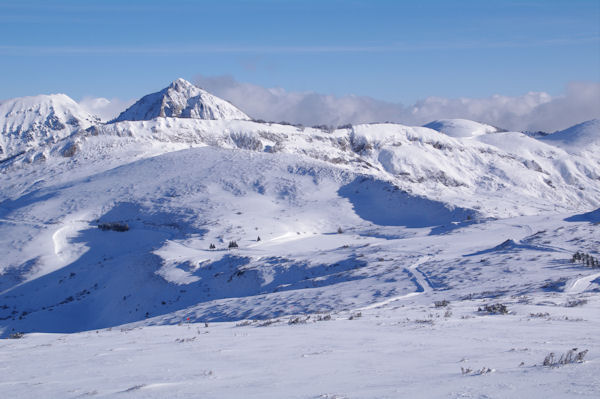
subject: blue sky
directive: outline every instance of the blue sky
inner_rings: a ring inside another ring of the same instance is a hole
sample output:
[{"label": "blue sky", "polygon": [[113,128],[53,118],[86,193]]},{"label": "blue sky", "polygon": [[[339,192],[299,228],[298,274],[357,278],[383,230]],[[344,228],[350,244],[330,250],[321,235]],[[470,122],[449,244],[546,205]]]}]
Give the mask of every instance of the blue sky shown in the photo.
[{"label": "blue sky", "polygon": [[483,98],[496,94],[516,96],[532,91],[544,91],[552,95],[560,94],[571,81],[600,82],[600,4],[599,0],[539,1],[325,1],[93,1],[0,1],[0,99],[42,93],[64,92],[77,100],[85,96],[132,99],[162,88],[177,77],[213,76],[228,75],[238,81],[266,87],[281,87],[288,91],[311,91],[339,96],[354,94],[396,103],[408,104],[430,96]]}]

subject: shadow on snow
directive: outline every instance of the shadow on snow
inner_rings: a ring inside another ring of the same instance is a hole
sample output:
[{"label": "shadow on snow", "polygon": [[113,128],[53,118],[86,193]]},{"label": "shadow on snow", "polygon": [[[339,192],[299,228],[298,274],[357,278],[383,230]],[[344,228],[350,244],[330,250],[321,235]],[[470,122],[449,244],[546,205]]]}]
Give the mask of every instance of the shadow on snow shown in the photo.
[{"label": "shadow on snow", "polygon": [[[352,257],[331,265],[298,263],[284,258],[273,257],[261,259],[259,263],[252,263],[249,257],[238,256],[232,251],[216,261],[198,267],[184,264],[177,266],[193,268],[198,280],[190,284],[178,285],[168,282],[156,273],[162,266],[162,259],[153,253],[168,240],[185,238],[192,234],[201,236],[206,232],[194,227],[186,218],[172,214],[147,212],[136,204],[122,202],[100,218],[97,223],[113,223],[128,224],[129,230],[124,232],[104,231],[93,225],[80,232],[70,243],[86,245],[87,249],[77,260],[62,268],[17,286],[0,295],[0,327],[4,337],[15,331],[66,333],[110,327],[172,313],[198,304],[226,298],[241,298],[284,291],[326,286],[363,277],[353,275],[353,271],[367,265],[364,261]],[[218,305],[207,307],[202,319],[209,321],[235,320],[246,315],[233,316]],[[298,309],[289,309],[290,314]]]},{"label": "shadow on snow", "polygon": [[410,228],[423,228],[432,227],[431,235],[443,234],[475,222],[478,218],[477,212],[471,209],[451,206],[445,203],[409,194],[388,182],[377,180],[367,177],[359,177],[339,189],[338,194],[351,202],[355,212],[360,218],[380,226],[402,226]]},{"label": "shadow on snow", "polygon": [[600,223],[600,208],[593,211],[581,214],[574,215],[570,217],[564,219],[565,221],[570,222],[581,222]]}]

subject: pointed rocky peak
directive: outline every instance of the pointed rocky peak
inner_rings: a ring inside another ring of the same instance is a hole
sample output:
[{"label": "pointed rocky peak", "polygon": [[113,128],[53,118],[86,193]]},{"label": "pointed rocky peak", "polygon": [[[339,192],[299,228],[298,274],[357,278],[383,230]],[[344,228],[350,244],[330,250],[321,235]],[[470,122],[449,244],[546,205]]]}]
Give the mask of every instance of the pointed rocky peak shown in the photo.
[{"label": "pointed rocky peak", "polygon": [[199,90],[199,88],[190,82],[182,78],[178,78],[169,85],[168,88],[172,89],[179,92],[194,92],[194,94],[198,88]]},{"label": "pointed rocky peak", "polygon": [[179,78],[163,90],[145,96],[119,115],[113,122],[143,120],[149,120],[160,117],[171,117],[201,119],[215,119],[246,120],[250,119],[247,115],[228,102],[217,97],[183,79]]},{"label": "pointed rocky peak", "polygon": [[0,160],[6,159],[32,148],[48,143],[52,143],[70,135],[77,130],[85,129],[94,124],[99,123],[99,119],[85,111],[73,100],[65,94],[51,94],[16,98],[0,102]]}]

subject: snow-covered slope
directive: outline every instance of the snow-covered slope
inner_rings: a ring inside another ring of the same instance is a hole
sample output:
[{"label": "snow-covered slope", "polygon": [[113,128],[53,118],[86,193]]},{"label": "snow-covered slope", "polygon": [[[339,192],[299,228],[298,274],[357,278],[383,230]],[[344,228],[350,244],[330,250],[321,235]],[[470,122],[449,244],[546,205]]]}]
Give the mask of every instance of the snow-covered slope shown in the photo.
[{"label": "snow-covered slope", "polygon": [[[289,313],[290,309],[306,311],[369,304],[375,295],[369,286],[390,290],[370,266],[376,250],[357,258],[355,246],[370,244],[380,248],[383,242],[452,232],[491,218],[588,211],[600,207],[600,169],[595,158],[577,156],[519,133],[504,132],[460,139],[449,137],[431,129],[390,124],[361,125],[332,132],[247,121],[206,120],[159,118],[149,121],[127,121],[99,126],[39,150],[47,155],[43,164],[28,163],[35,153],[24,154],[0,165],[0,234],[2,247],[11,249],[4,255],[2,286],[9,311],[22,308],[28,316],[10,321],[12,328],[74,331],[140,320],[141,315],[170,314],[192,306],[199,315],[213,319],[236,319],[250,313],[260,317]],[[339,297],[337,284],[363,287],[359,297]],[[130,227],[129,232],[106,232],[97,228],[104,223],[124,223]],[[242,306],[235,298],[262,295],[263,305]],[[395,279],[395,290],[408,290],[402,272]],[[77,303],[62,307],[66,298],[77,298],[76,292],[85,292]],[[61,154],[65,144],[77,149],[68,159]],[[241,248],[234,253],[227,252],[228,241],[236,241]],[[152,299],[161,291],[166,305],[156,306]],[[146,289],[132,291],[127,281],[136,281]],[[292,306],[286,291],[299,290]],[[128,294],[136,297],[135,303],[120,303]],[[57,316],[65,319],[58,328],[53,321]],[[64,280],[66,272],[76,274],[68,283]],[[52,282],[63,279],[59,291]],[[340,228],[351,236],[334,234]],[[80,318],[79,314],[96,315],[90,319]],[[53,307],[50,319],[44,308]],[[178,292],[181,285],[188,286],[185,293]],[[309,287],[321,287],[316,291],[302,291]]]},{"label": "snow-covered slope", "polygon": [[423,126],[437,131],[452,137],[462,138],[463,137],[470,137],[497,132],[499,129],[490,125],[464,119],[441,119],[429,123]]},{"label": "snow-covered slope", "polygon": [[180,78],[173,82],[166,88],[158,92],[145,96],[119,115],[113,122],[125,121],[150,120],[159,117],[172,117],[202,119],[209,119],[248,120],[248,116],[231,104],[195,86],[189,82]]},{"label": "snow-covered slope", "polygon": [[[600,157],[597,152],[578,152],[515,132],[484,133],[463,122],[458,138],[429,128],[387,124],[360,125],[331,131],[241,120],[207,120],[166,116],[137,121],[125,120],[73,132],[59,141],[49,140],[0,164],[0,337],[20,332],[81,333],[72,335],[28,334],[20,341],[0,341],[8,365],[0,392],[5,397],[120,395],[135,397],[194,397],[210,383],[209,397],[237,397],[242,389],[248,397],[396,397],[410,387],[410,397],[497,396],[539,392],[540,387],[563,398],[597,374],[598,346],[592,332],[597,330],[600,272],[570,260],[577,250],[600,258],[597,217],[600,200]],[[572,365],[561,374],[539,365],[551,350],[562,353],[576,346],[590,351],[589,362]],[[103,377],[90,378],[89,369],[72,365],[80,361],[97,362]],[[52,359],[67,359],[63,368],[43,361],[31,368],[31,359],[42,354]],[[495,314],[478,308],[499,303],[507,305],[509,314]],[[336,369],[342,386],[318,368]],[[595,381],[586,392],[598,392]],[[408,380],[398,382],[399,369]]]},{"label": "snow-covered slope", "polygon": [[[516,132],[496,133],[464,138],[452,138],[427,128],[388,124],[360,125],[331,132],[284,125],[259,123],[250,121],[202,120],[179,118],[159,118],[151,121],[125,121],[97,127],[74,137],[59,145],[49,146],[43,150],[45,155],[54,159],[48,165],[60,164],[59,170],[68,167],[69,160],[62,157],[65,146],[79,150],[86,162],[95,162],[104,158],[109,166],[127,163],[130,156],[137,158],[194,146],[210,146],[270,153],[284,153],[326,162],[354,173],[363,173],[388,181],[405,191],[465,208],[476,208],[489,217],[505,217],[523,214],[533,214],[558,207],[566,211],[576,209],[590,209],[600,206],[600,164],[596,155],[590,153],[584,157]],[[32,174],[28,164],[40,154],[30,153],[4,165],[4,169],[13,173]],[[127,155],[116,157],[119,152],[126,148]]]},{"label": "snow-covered slope", "polygon": [[75,101],[63,94],[53,94],[11,99],[0,103],[0,161],[9,158],[27,150],[38,147],[45,144],[54,143],[70,135],[74,132],[88,127],[99,122],[98,118],[84,111]]},{"label": "snow-covered slope", "polygon": [[[367,310],[334,313],[302,315],[264,320],[204,324],[183,320],[179,325],[143,327],[134,325],[72,334],[28,334],[22,339],[2,340],[3,378],[0,389],[6,398],[28,398],[189,398],[218,399],[243,397],[247,399],[314,398],[328,399],[359,398],[370,399],[393,398],[429,399],[434,398],[496,398],[595,399],[600,389],[598,377],[600,349],[597,333],[600,329],[600,302],[597,295],[587,295],[585,306],[565,306],[565,293],[548,292],[544,294],[521,296],[508,303],[510,315],[491,315],[476,311],[485,303],[480,299],[450,301],[446,306],[437,307],[432,303],[418,303],[411,297]],[[568,364],[562,367],[544,367],[541,362],[552,352],[557,358],[576,346],[578,353],[588,350],[583,363]]]},{"label": "snow-covered slope", "polygon": [[581,207],[587,209],[595,207],[600,199],[600,166],[597,161],[598,157],[582,157],[574,155],[519,133],[509,132],[480,135],[473,138],[453,138],[425,128],[413,128],[392,124],[354,126],[351,136],[351,142],[363,161],[376,165],[392,176],[400,187],[425,196],[458,205],[480,209],[488,216],[503,217],[525,213],[537,213],[543,209]]},{"label": "snow-covered slope", "polygon": [[540,139],[550,144],[563,148],[570,152],[578,153],[585,152],[598,152],[600,149],[600,119],[594,119],[576,125],[561,131],[556,132],[543,137]]}]

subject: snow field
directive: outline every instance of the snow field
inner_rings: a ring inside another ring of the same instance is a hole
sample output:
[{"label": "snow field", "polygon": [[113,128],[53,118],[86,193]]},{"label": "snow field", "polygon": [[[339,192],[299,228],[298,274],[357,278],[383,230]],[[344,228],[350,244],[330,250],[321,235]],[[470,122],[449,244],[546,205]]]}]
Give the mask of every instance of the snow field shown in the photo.
[{"label": "snow field", "polygon": [[[64,95],[9,100],[0,104],[0,337],[0,351],[0,392],[3,397],[114,397],[383,398],[598,397],[600,276],[598,270],[570,261],[575,251],[599,256],[600,157],[598,121],[590,121],[538,139],[472,121],[443,119],[421,128],[381,123],[332,130],[255,122],[231,105],[179,79],[163,91],[146,96],[123,113],[117,123],[101,124]],[[556,367],[541,366],[550,351],[558,356],[574,348],[589,351],[583,362]]]}]

